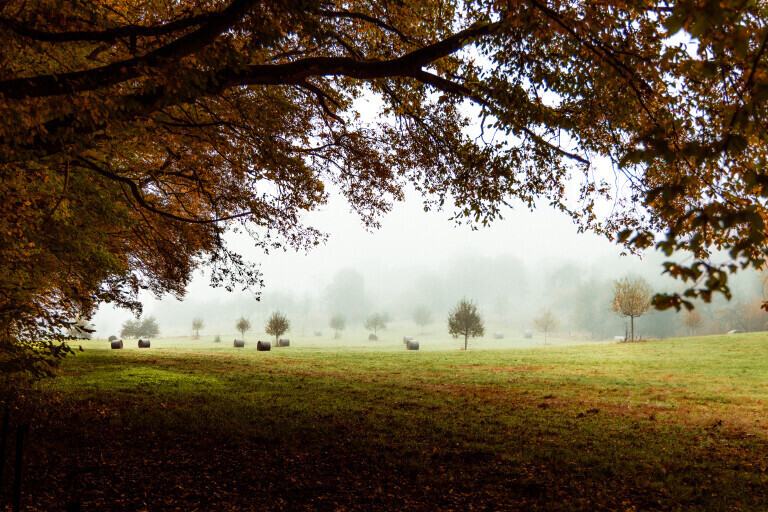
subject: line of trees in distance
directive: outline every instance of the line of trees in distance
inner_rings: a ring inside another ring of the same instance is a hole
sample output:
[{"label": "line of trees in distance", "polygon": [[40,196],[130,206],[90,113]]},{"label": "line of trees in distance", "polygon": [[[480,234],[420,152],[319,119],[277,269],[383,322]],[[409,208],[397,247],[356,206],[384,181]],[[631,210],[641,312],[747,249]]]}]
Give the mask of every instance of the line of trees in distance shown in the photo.
[{"label": "line of trees in distance", "polygon": [[[376,333],[394,323],[414,322],[422,333],[435,322],[434,314],[452,309],[456,297],[469,296],[484,313],[489,325],[502,330],[526,330],[534,328],[549,336],[553,332],[580,339],[611,339],[620,334],[628,339],[723,333],[733,330],[748,332],[765,329],[765,314],[760,308],[763,298],[761,278],[757,272],[744,272],[731,278],[734,299],[729,302],[716,295],[711,303],[697,303],[694,312],[656,311],[646,300],[640,316],[613,302],[617,277],[625,275],[644,278],[652,293],[669,290],[669,283],[634,272],[616,273],[613,267],[597,268],[581,264],[567,263],[537,269],[510,257],[483,258],[475,257],[454,260],[443,269],[413,269],[394,272],[389,281],[366,280],[361,272],[353,269],[343,269],[330,276],[328,284],[320,284],[315,292],[293,293],[287,290],[265,291],[251,309],[250,318],[261,326],[275,309],[292,319],[292,328],[303,336],[320,326],[329,326],[337,336],[352,326],[367,325],[371,333]],[[221,332],[231,329],[231,310],[241,308],[243,298],[233,296],[214,303],[189,301],[178,306],[151,309],[162,319],[165,331],[190,331],[189,315],[183,326],[171,326],[175,318],[182,318],[191,311],[206,311],[205,322],[199,330],[192,325],[192,333],[197,336],[203,328]],[[556,321],[544,330],[538,320],[546,310]],[[343,323],[337,317],[330,326],[330,318],[343,316]],[[631,312],[619,315],[620,310]]]}]

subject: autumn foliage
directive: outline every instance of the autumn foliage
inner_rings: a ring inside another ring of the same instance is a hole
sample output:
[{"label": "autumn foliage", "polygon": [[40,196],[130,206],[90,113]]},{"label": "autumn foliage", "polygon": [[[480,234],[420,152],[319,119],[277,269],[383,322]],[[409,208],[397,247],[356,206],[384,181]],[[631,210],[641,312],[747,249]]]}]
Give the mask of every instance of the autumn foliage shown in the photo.
[{"label": "autumn foliage", "polygon": [[647,312],[651,306],[652,294],[650,286],[644,279],[637,277],[632,278],[628,277],[624,277],[614,282],[614,293],[611,304],[612,311],[621,317],[630,318],[630,340],[635,341],[634,320]]},{"label": "autumn foliage", "polygon": [[[383,2],[203,0],[92,3],[74,0],[8,0],[0,5],[0,253],[0,336],[7,347],[59,339],[65,321],[88,314],[104,300],[138,310],[137,291],[182,295],[195,267],[210,265],[215,286],[258,286],[259,274],[224,242],[227,230],[246,229],[259,247],[312,247],[325,235],[300,221],[302,214],[325,203],[330,186],[341,191],[364,222],[372,227],[410,183],[424,195],[425,209],[450,207],[458,220],[483,224],[496,220],[508,205],[547,202],[572,216],[582,229],[595,230],[636,250],[655,246],[667,253],[684,248],[695,256],[688,265],[668,264],[667,271],[691,284],[685,295],[658,296],[657,307],[688,305],[691,298],[727,291],[727,272],[762,263],[765,256],[766,130],[763,124],[768,93],[765,15],[758,2],[603,2]],[[602,175],[597,161],[609,162],[627,185],[621,194],[611,188],[615,176]],[[716,266],[708,258],[714,248],[729,248],[735,262]],[[609,217],[600,217],[593,205],[605,196],[616,201]],[[377,116],[360,115],[361,95],[376,99]],[[569,178],[582,184],[578,197],[565,196]]]}]

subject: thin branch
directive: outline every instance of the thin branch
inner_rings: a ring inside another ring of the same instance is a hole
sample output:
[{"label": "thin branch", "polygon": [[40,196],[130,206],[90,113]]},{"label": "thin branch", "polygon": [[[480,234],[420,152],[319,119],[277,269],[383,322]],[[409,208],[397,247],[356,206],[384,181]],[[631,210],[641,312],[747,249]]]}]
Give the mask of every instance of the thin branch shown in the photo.
[{"label": "thin branch", "polygon": [[[444,92],[450,93],[471,99],[473,101],[494,110],[493,105],[487,100],[482,98],[465,86],[448,80],[441,77],[422,70],[413,73],[413,78],[430,85]],[[558,146],[549,142],[525,126],[516,124],[516,127],[537,143],[545,146],[561,155],[587,165],[591,162],[576,154],[564,150]]]},{"label": "thin branch", "polygon": [[341,11],[326,11],[322,10],[317,12],[319,15],[333,18],[345,18],[362,20],[394,33],[403,41],[410,44],[414,44],[414,41],[399,30],[391,25],[380,20],[372,16],[357,12]]},{"label": "thin branch", "polygon": [[139,186],[132,180],[114,173],[85,158],[78,158],[78,160],[88,168],[103,176],[127,185],[130,189],[132,195],[142,208],[162,216],[185,223],[200,224],[211,224],[249,216],[255,215],[254,211],[249,211],[214,219],[195,219],[179,216],[159,209],[146,201]]},{"label": "thin branch", "polygon": [[339,103],[323,90],[311,83],[305,81],[298,84],[299,86],[308,90],[314,94],[326,115],[337,121],[341,124],[345,124],[343,119],[332,111],[331,111],[326,102],[326,99],[330,101],[338,107]]}]

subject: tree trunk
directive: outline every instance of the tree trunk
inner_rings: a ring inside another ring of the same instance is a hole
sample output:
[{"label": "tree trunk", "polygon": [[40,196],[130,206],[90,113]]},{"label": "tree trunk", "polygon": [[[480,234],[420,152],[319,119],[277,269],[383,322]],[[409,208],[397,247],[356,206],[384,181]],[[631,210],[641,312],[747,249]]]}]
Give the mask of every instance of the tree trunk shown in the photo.
[{"label": "tree trunk", "polygon": [[631,322],[631,341],[635,341],[634,330],[634,316],[630,316]]},{"label": "tree trunk", "polygon": [[467,350],[468,342],[468,334],[465,334],[465,337],[464,350]]}]

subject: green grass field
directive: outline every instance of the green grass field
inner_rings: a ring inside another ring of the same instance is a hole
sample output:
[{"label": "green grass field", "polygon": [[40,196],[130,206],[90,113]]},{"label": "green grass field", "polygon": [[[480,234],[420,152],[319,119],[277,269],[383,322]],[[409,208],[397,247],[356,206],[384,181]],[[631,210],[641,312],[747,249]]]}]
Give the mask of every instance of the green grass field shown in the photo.
[{"label": "green grass field", "polygon": [[68,501],[80,501],[84,510],[542,510],[768,510],[768,333],[627,343],[513,348],[516,339],[480,344],[468,351],[457,350],[458,342],[423,343],[424,351],[405,351],[400,341],[327,343],[298,337],[290,347],[257,353],[254,342],[241,349],[232,349],[230,336],[220,345],[211,341],[155,340],[151,349],[108,350],[104,341],[85,342],[85,352],[64,361],[58,376],[24,391],[17,419],[31,422],[24,500],[27,510],[63,510]]}]

